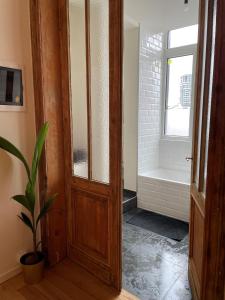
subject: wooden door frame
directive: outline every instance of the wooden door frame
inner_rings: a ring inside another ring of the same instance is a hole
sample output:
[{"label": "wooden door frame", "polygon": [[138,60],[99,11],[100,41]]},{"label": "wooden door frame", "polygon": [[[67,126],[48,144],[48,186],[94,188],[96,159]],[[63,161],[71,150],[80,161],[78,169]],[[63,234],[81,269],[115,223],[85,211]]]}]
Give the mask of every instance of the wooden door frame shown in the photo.
[{"label": "wooden door frame", "polygon": [[[202,299],[212,299],[216,295],[218,300],[224,298],[225,268],[225,196],[225,116],[225,86],[224,82],[225,78],[225,28],[224,24],[225,14],[225,2],[222,0],[215,1],[217,15],[215,47],[214,71],[212,93],[211,119],[210,124],[211,125],[209,138],[208,171],[206,198],[206,203],[205,210],[206,214],[205,225],[207,228],[204,235],[205,244],[204,245],[204,253],[206,260],[206,264],[203,264],[203,268],[204,284],[202,294]],[[219,178],[214,175],[219,173]]]},{"label": "wooden door frame", "polygon": [[[225,188],[225,117],[225,89],[224,85],[225,71],[225,29],[223,22],[225,15],[225,4],[223,0],[209,0],[210,11],[216,8],[217,19],[216,26],[215,43],[214,66],[214,71],[212,87],[212,97],[210,126],[209,143],[207,173],[207,182],[206,197],[200,197],[199,210],[205,215],[204,219],[203,244],[203,258],[201,274],[203,283],[200,289],[199,296],[195,288],[195,280],[190,275],[190,280],[194,295],[194,299],[224,299],[224,293],[225,273],[224,269],[225,261],[225,217]],[[203,63],[202,56],[202,50],[204,34],[203,30],[204,26],[205,0],[200,0],[200,23],[198,59],[196,94],[195,98],[198,100],[195,107],[196,124],[199,124],[199,102],[201,90],[202,70]],[[209,85],[210,69],[208,65],[211,59],[210,41],[212,37],[212,26],[213,18],[210,14],[208,21],[209,30],[206,43],[207,50],[206,55],[207,66],[205,75],[205,82]],[[198,142],[196,139],[199,125],[195,126],[193,156],[196,165]],[[208,101],[209,92],[206,87],[204,101]],[[192,176],[194,180],[196,173],[196,168],[192,169]],[[203,144],[205,139],[205,128],[202,128],[203,136]],[[207,118],[207,111],[203,111],[203,118]],[[200,161],[200,170],[202,170],[204,161]],[[200,179],[200,191],[204,182]],[[189,268],[193,270],[193,266],[190,262]],[[202,158],[205,154],[205,147],[203,149]],[[191,225],[190,237],[193,234]],[[197,191],[192,191],[192,193],[197,193]],[[219,177],[215,175],[219,173]]]},{"label": "wooden door frame", "polygon": [[[69,60],[67,50],[67,39],[65,26],[69,25],[65,22],[65,17],[66,9],[64,0],[30,0],[30,12],[32,52],[33,58],[34,90],[36,124],[37,132],[45,121],[50,122],[50,130],[42,159],[42,163],[39,172],[39,185],[40,203],[43,204],[47,189],[49,192],[57,192],[60,187],[60,194],[52,211],[47,218],[41,225],[42,237],[49,261],[51,265],[55,264],[67,256],[68,248],[68,241],[67,237],[70,233],[69,225],[70,217],[67,213],[70,206],[70,192],[66,178],[72,175],[61,171],[64,170],[71,170],[69,166],[71,155],[65,160],[65,154],[72,152],[65,148],[63,144],[64,134],[68,140],[68,132],[63,129],[70,128],[69,119],[71,114],[67,100],[69,99],[68,82],[69,78],[68,69]],[[112,279],[113,285],[119,290],[121,289],[122,273],[121,260],[122,256],[121,243],[121,222],[122,213],[121,209],[122,195],[122,82],[122,69],[123,5],[123,0],[109,0],[111,14],[109,27],[111,39],[109,42],[111,60],[110,65],[110,88],[111,92],[110,111],[116,111],[111,117],[114,130],[110,129],[110,138],[112,141],[110,148],[110,153],[114,153],[115,161],[110,163],[110,175],[112,179],[112,196],[115,200],[111,208],[114,216],[112,233],[113,235],[110,250],[113,254],[112,261],[113,278]]]},{"label": "wooden door frame", "polygon": [[35,108],[36,130],[38,132],[44,122],[48,121],[50,126],[39,171],[39,194],[40,206],[44,203],[47,193],[59,193],[53,208],[45,220],[41,222],[42,247],[46,254],[50,265],[54,265],[67,256],[66,221],[67,216],[65,187],[64,168],[64,149],[62,141],[63,137],[63,129],[61,78],[60,46],[59,39],[58,1],[54,0],[30,0],[30,15],[31,37],[33,68],[33,79]]},{"label": "wooden door frame", "polygon": [[[63,117],[62,112],[64,103],[63,96],[65,92],[63,83],[59,79],[63,74],[62,54],[60,45],[61,33],[59,2],[55,0],[30,0],[30,17],[31,23],[34,84],[36,126],[38,130],[43,122],[47,120],[50,122],[50,131],[44,154],[42,158],[42,164],[39,171],[39,180],[40,202],[43,203],[46,189],[55,192],[60,186],[60,196],[55,208],[49,216],[47,222],[42,223],[42,237],[48,250],[50,264],[56,263],[67,255],[66,246],[67,242],[65,225],[67,220],[66,208],[68,193],[64,180],[64,175],[60,174],[60,170],[64,167],[64,149],[61,142],[63,137]],[[225,87],[224,83],[225,73],[225,27],[223,23],[225,16],[225,4],[223,0],[217,0],[218,13],[214,70],[213,99],[217,99],[212,104],[209,152],[208,182],[214,182],[214,188],[208,187],[207,191],[206,212],[210,212],[205,220],[208,230],[204,233],[205,247],[204,256],[206,260],[204,267],[204,278],[203,299],[208,299],[217,293],[218,299],[222,299],[224,294],[225,272],[224,268],[225,260],[225,208],[225,188],[220,188],[225,186],[225,156],[222,151],[225,147],[225,133],[220,129],[225,127]],[[112,34],[118,36],[118,43],[111,45],[111,52],[120,53],[119,57],[115,57],[115,64],[120,64],[121,66],[114,74],[118,84],[114,92],[118,94],[119,104],[112,104],[115,109],[119,108],[119,112],[114,118],[118,128],[113,134],[114,139],[118,136],[117,150],[118,159],[115,174],[120,174],[116,180],[115,185],[119,189],[121,185],[122,170],[121,166],[122,154],[122,145],[121,140],[122,132],[122,44],[123,28],[122,23],[123,16],[122,1],[117,0],[116,8],[119,15],[118,19],[110,28]],[[112,245],[116,251],[116,255],[121,256],[121,219],[122,215],[121,208],[121,195],[115,195],[120,201],[115,208],[116,221],[114,234],[118,245]],[[116,285],[119,290],[121,286],[121,260],[116,262],[114,267],[117,273]],[[215,172],[219,168],[221,177],[217,178],[213,177]],[[216,103],[220,103],[220,109],[217,108]],[[217,135],[221,137],[218,141]],[[55,67],[51,67],[54,63]]]}]

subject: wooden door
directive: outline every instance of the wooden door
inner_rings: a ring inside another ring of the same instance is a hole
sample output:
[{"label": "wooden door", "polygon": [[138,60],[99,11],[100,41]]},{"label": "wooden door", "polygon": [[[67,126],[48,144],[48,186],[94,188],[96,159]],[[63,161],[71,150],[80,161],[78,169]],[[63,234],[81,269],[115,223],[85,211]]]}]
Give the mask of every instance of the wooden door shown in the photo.
[{"label": "wooden door", "polygon": [[65,177],[67,190],[68,208],[68,256],[73,260],[81,265],[105,282],[119,289],[121,288],[121,174],[122,132],[122,103],[121,98],[122,92],[122,1],[116,0],[59,0],[59,14],[61,51],[64,127],[64,141],[66,168]]},{"label": "wooden door", "polygon": [[216,300],[223,299],[224,293],[224,235],[225,229],[224,225],[225,201],[225,92],[224,78],[225,74],[225,27],[223,23],[225,16],[225,4],[223,0],[201,0],[200,4],[199,41],[196,90],[195,126],[194,133],[192,178],[191,195],[190,245],[189,262],[189,276],[193,292],[194,299],[205,299]]}]

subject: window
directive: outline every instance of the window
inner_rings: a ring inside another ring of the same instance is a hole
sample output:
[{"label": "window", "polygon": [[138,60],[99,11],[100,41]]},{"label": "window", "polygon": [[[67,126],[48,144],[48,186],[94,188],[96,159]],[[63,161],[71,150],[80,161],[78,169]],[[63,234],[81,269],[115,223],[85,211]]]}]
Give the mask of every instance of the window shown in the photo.
[{"label": "window", "polygon": [[197,42],[197,31],[198,25],[192,26],[170,31],[168,35],[168,48],[165,52],[166,70],[166,88],[165,99],[164,130],[164,135],[168,137],[169,136],[187,138],[191,136],[191,127],[192,95],[193,83],[194,79],[193,72],[194,61],[195,61],[196,44],[191,44]]},{"label": "window", "polygon": [[192,73],[193,59],[193,55],[188,55],[190,56],[185,56],[173,58],[170,58],[167,60],[168,64],[168,78],[167,89],[166,114],[165,135],[181,136],[189,136],[189,131],[190,113],[192,92]]},{"label": "window", "polygon": [[197,44],[198,34],[198,25],[192,25],[194,26],[190,26],[173,30],[170,31],[168,37],[168,48],[172,48],[184,46],[189,45]]}]

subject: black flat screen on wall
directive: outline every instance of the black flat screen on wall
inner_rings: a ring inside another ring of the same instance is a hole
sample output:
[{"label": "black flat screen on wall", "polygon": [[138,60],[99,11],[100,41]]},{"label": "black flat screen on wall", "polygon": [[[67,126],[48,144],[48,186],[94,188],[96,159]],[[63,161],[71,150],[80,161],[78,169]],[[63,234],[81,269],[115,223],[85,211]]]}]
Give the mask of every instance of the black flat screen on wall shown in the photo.
[{"label": "black flat screen on wall", "polygon": [[23,93],[22,74],[22,70],[3,67],[0,67],[0,105],[8,105],[19,106],[23,106]]}]

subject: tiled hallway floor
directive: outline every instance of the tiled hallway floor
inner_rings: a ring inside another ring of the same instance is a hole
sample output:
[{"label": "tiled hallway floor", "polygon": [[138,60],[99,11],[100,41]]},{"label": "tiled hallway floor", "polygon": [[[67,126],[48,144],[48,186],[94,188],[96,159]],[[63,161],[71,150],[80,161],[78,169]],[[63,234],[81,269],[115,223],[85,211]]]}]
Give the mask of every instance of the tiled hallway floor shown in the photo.
[{"label": "tiled hallway floor", "polygon": [[123,230],[123,288],[137,296],[143,300],[190,300],[192,298],[189,286],[187,271],[188,265],[188,239],[187,237],[179,243],[175,241],[127,223],[125,222],[134,215],[132,213],[127,213],[124,215]]}]

